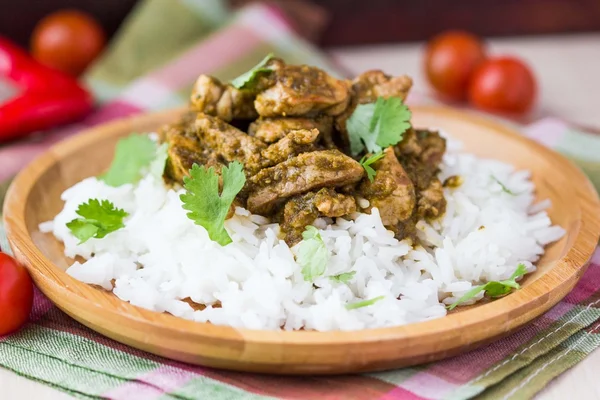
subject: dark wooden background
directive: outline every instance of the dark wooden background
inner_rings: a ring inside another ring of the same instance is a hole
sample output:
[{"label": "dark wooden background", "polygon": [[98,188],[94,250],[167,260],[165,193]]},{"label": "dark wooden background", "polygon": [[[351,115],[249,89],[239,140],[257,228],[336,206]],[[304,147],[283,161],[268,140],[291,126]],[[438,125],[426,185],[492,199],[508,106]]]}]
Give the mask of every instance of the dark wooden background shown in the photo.
[{"label": "dark wooden background", "polygon": [[46,15],[53,11],[66,8],[84,10],[95,16],[102,24],[107,34],[112,35],[136,2],[136,0],[0,0],[0,35],[9,37],[24,46],[28,46],[30,35],[37,22]]},{"label": "dark wooden background", "polygon": [[[600,31],[600,0],[310,0],[328,11],[329,21],[320,40],[321,45],[332,46],[423,40],[444,29],[457,28],[466,29],[484,36],[498,36],[595,31]],[[136,0],[0,0],[0,34],[9,37],[26,46],[31,32],[37,20],[52,11],[61,8],[76,8],[88,11],[99,19],[109,35],[115,31],[124,17],[132,8]],[[278,0],[289,3],[297,0]]]},{"label": "dark wooden background", "polygon": [[335,14],[323,38],[323,45],[362,44],[378,42],[423,40],[445,29],[458,28],[466,29],[483,36],[502,36],[590,31],[600,31],[600,0],[413,0],[328,0],[320,2]]}]

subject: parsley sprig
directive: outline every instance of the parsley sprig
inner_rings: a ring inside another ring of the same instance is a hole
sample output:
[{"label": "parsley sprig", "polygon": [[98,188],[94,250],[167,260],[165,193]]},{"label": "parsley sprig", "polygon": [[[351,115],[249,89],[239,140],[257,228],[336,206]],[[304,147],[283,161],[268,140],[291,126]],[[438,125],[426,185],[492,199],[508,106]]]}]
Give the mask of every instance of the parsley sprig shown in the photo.
[{"label": "parsley sprig", "polygon": [[267,73],[273,70],[265,65],[274,57],[273,53],[270,53],[259,63],[251,69],[243,74],[239,76],[231,81],[231,85],[238,89],[251,89],[255,85],[257,80],[262,74]]},{"label": "parsley sprig", "polygon": [[296,260],[302,268],[301,271],[305,281],[311,282],[318,277],[324,274],[330,255],[328,250],[317,228],[308,225],[302,235],[304,240],[299,245]]},{"label": "parsley sprig", "polygon": [[236,196],[244,186],[246,179],[241,162],[233,161],[228,166],[222,168],[221,174],[223,185],[221,193],[219,195],[219,177],[213,167],[207,168],[193,164],[189,177],[184,177],[184,187],[187,191],[180,196],[184,209],[188,211],[187,216],[198,225],[203,226],[208,232],[210,239],[224,246],[232,242],[232,241],[224,226],[225,219]]},{"label": "parsley sprig", "polygon": [[89,199],[87,203],[80,204],[76,212],[80,217],[71,221],[66,224],[73,235],[80,240],[80,244],[84,243],[92,238],[103,238],[110,233],[124,227],[123,219],[130,214],[121,209],[116,208],[114,204],[107,200]]},{"label": "parsley sprig", "polygon": [[368,152],[375,153],[379,153],[382,149],[396,144],[400,142],[405,131],[411,127],[410,123],[411,113],[407,106],[403,104],[402,99],[395,97],[386,98],[378,97],[375,103],[364,104],[358,105],[348,120],[346,124],[350,141],[352,155],[356,156],[362,152],[366,148]]},{"label": "parsley sprig", "polygon": [[450,311],[460,304],[472,299],[479,293],[483,291],[489,296],[493,298],[499,297],[509,293],[513,289],[519,289],[520,285],[515,281],[527,273],[526,266],[520,263],[509,279],[501,281],[492,281],[485,283],[487,284],[477,286],[468,291],[455,302],[447,307]]}]

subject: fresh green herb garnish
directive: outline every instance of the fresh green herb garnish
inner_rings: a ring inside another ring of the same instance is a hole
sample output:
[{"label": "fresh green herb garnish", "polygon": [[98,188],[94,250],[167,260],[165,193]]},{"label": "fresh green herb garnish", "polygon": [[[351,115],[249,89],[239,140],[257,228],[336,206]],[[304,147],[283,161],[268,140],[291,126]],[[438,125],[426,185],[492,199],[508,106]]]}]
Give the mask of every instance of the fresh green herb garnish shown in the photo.
[{"label": "fresh green herb garnish", "polygon": [[184,209],[188,211],[187,216],[197,224],[204,227],[208,232],[210,239],[224,246],[233,241],[225,229],[224,223],[232,203],[245,184],[246,180],[241,163],[235,161],[222,168],[222,174],[223,190],[219,196],[219,177],[213,167],[207,168],[193,164],[189,177],[184,177],[184,187],[187,191],[180,196]]},{"label": "fresh green herb garnish", "polygon": [[517,196],[517,193],[515,193],[509,189],[508,189],[506,185],[505,185],[498,179],[493,175],[491,175],[492,180],[493,180],[501,186],[503,192],[504,192],[512,196]]},{"label": "fresh green herb garnish", "polygon": [[273,70],[265,65],[274,57],[273,53],[270,53],[259,63],[251,69],[243,74],[239,76],[231,81],[231,85],[238,89],[250,89],[255,84],[257,79],[261,74],[270,72]]},{"label": "fresh green herb garnish", "polygon": [[372,299],[365,300],[353,303],[346,304],[345,308],[348,310],[352,310],[365,307],[372,305],[378,301],[379,301],[385,298],[385,296],[379,296]]},{"label": "fresh green herb garnish", "polygon": [[301,272],[305,280],[309,282],[324,274],[330,255],[328,250],[317,228],[308,225],[302,235],[304,240],[299,245],[297,255],[297,262],[302,268]]},{"label": "fresh green herb garnish", "polygon": [[[107,172],[98,178],[110,186],[117,187],[126,184],[138,182],[143,176],[145,169],[152,167],[154,171],[160,170],[159,150],[159,145],[147,135],[134,134],[119,140],[116,146],[115,155],[111,164]],[[162,170],[167,157],[166,156],[162,160]],[[166,155],[166,147],[164,151]]]},{"label": "fresh green herb garnish", "polygon": [[410,128],[410,123],[411,113],[407,106],[403,104],[402,99],[395,97],[391,97],[387,99],[379,97],[375,103],[358,105],[347,122],[347,126],[351,147],[351,152],[355,156],[361,153],[366,146],[367,152],[376,153],[381,151],[382,149],[400,142],[405,131]]},{"label": "fresh green herb garnish", "polygon": [[483,285],[476,286],[467,292],[455,302],[447,307],[449,311],[453,309],[458,305],[471,299],[483,290],[489,296],[493,298],[502,296],[509,293],[513,289],[519,289],[520,285],[516,281],[516,279],[526,274],[527,270],[524,264],[519,264],[514,272],[509,279],[501,281],[490,281]]},{"label": "fresh green herb garnish", "polygon": [[148,168],[150,173],[157,179],[161,179],[164,173],[166,163],[168,156],[167,151],[168,147],[168,143],[164,143],[156,147],[155,159],[153,159]]},{"label": "fresh green herb garnish", "polygon": [[71,221],[66,224],[73,235],[79,239],[81,244],[92,238],[103,238],[108,234],[124,227],[123,219],[130,214],[121,209],[117,209],[113,203],[107,200],[89,199],[87,203],[80,204],[76,212],[82,218],[77,218]]},{"label": "fresh green herb garnish", "polygon": [[332,280],[332,281],[346,284],[350,282],[353,278],[356,273],[356,271],[350,271],[352,272],[343,273],[338,275],[328,277]]},{"label": "fresh green herb garnish", "polygon": [[366,171],[368,179],[372,182],[374,181],[374,178],[376,174],[376,171],[371,167],[371,163],[372,164],[384,157],[384,155],[383,150],[379,152],[374,154],[367,158],[367,155],[363,156],[360,161],[360,163]]}]

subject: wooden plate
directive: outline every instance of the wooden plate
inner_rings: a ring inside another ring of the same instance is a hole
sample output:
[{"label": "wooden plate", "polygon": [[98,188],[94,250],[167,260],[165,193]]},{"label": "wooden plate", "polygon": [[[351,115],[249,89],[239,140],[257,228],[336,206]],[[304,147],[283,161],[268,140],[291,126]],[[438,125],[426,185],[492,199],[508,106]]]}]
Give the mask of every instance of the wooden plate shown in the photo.
[{"label": "wooden plate", "polygon": [[193,322],[139,308],[122,301],[110,293],[78,282],[64,272],[72,261],[63,256],[61,244],[50,235],[38,233],[38,223],[52,219],[63,206],[59,196],[66,188],[86,177],[99,174],[109,165],[117,138],[132,132],[152,131],[176,117],[180,110],[145,115],[100,126],[59,144],[30,164],[13,182],[6,199],[4,215],[9,241],[18,259],[27,266],[39,288],[62,310],[88,327],[120,342],[163,356],[195,364],[246,371],[286,374],[324,374],[382,370],[433,361],[466,351],[506,335],[549,309],[571,290],[585,271],[600,234],[600,205],[596,192],[581,171],[560,155],[494,122],[454,110],[438,108],[414,108],[414,122],[417,127],[441,128],[463,141],[469,150],[479,155],[496,158],[532,171],[539,199],[552,199],[551,218],[568,231],[562,240],[549,246],[535,273],[526,278],[522,289],[501,299],[461,310],[441,319],[397,327],[349,332],[273,331],[255,331]]}]

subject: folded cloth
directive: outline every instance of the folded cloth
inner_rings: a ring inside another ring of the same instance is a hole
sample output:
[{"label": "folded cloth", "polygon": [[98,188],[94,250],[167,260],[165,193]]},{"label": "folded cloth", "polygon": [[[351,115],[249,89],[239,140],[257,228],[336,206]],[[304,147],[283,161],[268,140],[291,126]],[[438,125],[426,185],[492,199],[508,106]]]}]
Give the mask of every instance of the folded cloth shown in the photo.
[{"label": "folded cloth", "polygon": [[166,62],[178,56],[180,52],[201,40],[227,21],[229,14],[222,0],[184,1],[172,1],[166,6],[164,0],[147,0],[138,3],[126,19],[112,41],[110,46],[86,73],[85,79],[100,102],[105,102],[119,95],[133,80],[150,72]]},{"label": "folded cloth", "polygon": [[[589,268],[575,289],[550,311],[516,333],[480,349],[446,360],[426,365],[379,373],[330,377],[284,377],[222,371],[171,361],[119,344],[92,331],[66,316],[37,291],[30,323],[18,333],[0,338],[0,365],[30,379],[38,381],[81,398],[138,399],[251,399],[274,398],[299,399],[413,399],[530,398],[552,379],[581,360],[600,344],[600,252],[597,252]],[[136,72],[127,72],[129,67],[122,66],[116,54],[130,47],[116,43],[90,75],[90,79],[121,87],[132,77],[144,73],[143,77],[135,79],[105,106],[80,124],[0,149],[0,182],[5,182],[27,162],[54,142],[87,127],[118,117],[185,104],[190,86],[199,73],[210,73],[227,80],[246,70],[271,51],[293,63],[301,62],[320,66],[332,72],[339,70],[314,48],[296,36],[278,10],[269,6],[253,5],[239,11],[216,31],[208,34],[202,28],[197,32],[198,42],[194,44],[189,38],[186,47],[169,54],[170,60],[155,59]],[[597,181],[600,177],[600,158],[590,150],[599,146],[600,137],[572,130],[562,120],[546,119],[524,128],[524,134],[555,148],[577,161]],[[140,22],[148,11],[161,16],[160,4],[178,7],[196,7],[202,2],[150,0],[143,2],[125,28],[129,33],[119,33],[119,42],[141,36],[140,29],[151,29],[154,25]],[[0,248],[9,251],[3,231],[0,226]],[[125,71],[118,79],[111,79],[110,68]],[[0,200],[6,189],[6,183],[0,183]]]}]

